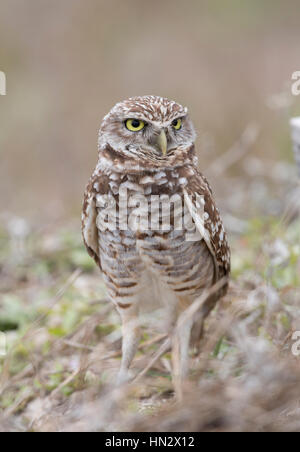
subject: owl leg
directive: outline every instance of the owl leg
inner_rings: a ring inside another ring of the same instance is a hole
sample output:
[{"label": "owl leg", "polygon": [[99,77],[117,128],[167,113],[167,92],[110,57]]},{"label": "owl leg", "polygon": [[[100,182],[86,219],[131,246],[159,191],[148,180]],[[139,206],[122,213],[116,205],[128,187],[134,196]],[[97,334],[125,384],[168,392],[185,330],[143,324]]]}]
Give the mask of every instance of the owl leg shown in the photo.
[{"label": "owl leg", "polygon": [[173,378],[175,390],[177,396],[181,397],[182,391],[182,385],[184,381],[188,375],[189,369],[189,350],[191,337],[191,333],[194,322],[194,319],[191,317],[185,321],[182,325],[177,325],[175,333],[173,337],[172,352],[173,374]]},{"label": "owl leg", "polygon": [[195,350],[195,354],[199,356],[200,350],[200,344],[202,337],[203,339],[204,327],[204,316],[202,312],[199,312],[195,317],[194,325],[193,326],[191,336],[191,344],[192,346]]},{"label": "owl leg", "polygon": [[140,338],[140,331],[138,313],[138,308],[137,303],[128,307],[119,307],[119,311],[122,319],[122,358],[121,365],[117,380],[117,383],[120,384],[127,382],[130,378],[129,369],[137,350]]},{"label": "owl leg", "polygon": [[204,324],[205,320],[211,311],[215,306],[217,300],[216,297],[210,297],[204,305],[201,311],[196,314],[192,331],[192,337],[191,341],[193,348],[194,346],[195,354],[199,355],[201,350],[200,343],[203,337],[204,329]]}]

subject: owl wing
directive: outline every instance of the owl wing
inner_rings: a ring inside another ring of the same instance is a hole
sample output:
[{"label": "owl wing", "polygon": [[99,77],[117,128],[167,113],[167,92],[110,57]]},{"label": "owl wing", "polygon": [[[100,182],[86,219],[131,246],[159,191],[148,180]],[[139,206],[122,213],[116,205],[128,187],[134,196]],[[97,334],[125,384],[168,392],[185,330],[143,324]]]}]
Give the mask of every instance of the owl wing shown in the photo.
[{"label": "owl wing", "polygon": [[89,254],[95,261],[97,265],[101,268],[100,260],[99,245],[98,234],[98,230],[96,222],[97,218],[96,195],[95,184],[99,184],[99,180],[101,180],[101,175],[94,174],[90,179],[87,185],[84,195],[84,199],[82,213],[82,234],[84,243]]},{"label": "owl wing", "polygon": [[230,272],[230,249],[228,244],[227,237],[220,215],[219,211],[214,201],[212,191],[208,182],[202,174],[194,169],[192,176],[190,172],[187,178],[188,183],[184,190],[184,194],[185,202],[197,228],[206,243],[214,261],[216,281],[225,276],[228,276]]}]

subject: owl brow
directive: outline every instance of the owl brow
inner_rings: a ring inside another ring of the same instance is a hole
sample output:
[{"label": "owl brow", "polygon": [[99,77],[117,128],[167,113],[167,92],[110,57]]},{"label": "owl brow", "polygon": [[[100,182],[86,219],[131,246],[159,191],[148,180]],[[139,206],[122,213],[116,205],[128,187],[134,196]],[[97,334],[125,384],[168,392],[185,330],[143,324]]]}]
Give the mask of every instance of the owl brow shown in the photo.
[{"label": "owl brow", "polygon": [[186,119],[187,115],[182,116],[181,114],[180,116],[178,116],[174,117],[171,121],[171,124],[174,122],[172,121],[179,120],[179,119],[183,121]]}]

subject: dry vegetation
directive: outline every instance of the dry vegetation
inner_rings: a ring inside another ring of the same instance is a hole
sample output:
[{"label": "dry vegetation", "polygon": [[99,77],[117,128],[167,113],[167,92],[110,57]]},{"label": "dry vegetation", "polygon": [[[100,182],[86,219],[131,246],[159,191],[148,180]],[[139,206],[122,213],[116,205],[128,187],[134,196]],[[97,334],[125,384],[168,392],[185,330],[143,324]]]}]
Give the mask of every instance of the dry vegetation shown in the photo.
[{"label": "dry vegetation", "polygon": [[[7,75],[8,95],[0,98],[0,202],[0,330],[6,333],[9,354],[0,358],[0,431],[256,431],[300,431],[300,360],[291,353],[293,331],[300,331],[300,187],[292,155],[288,124],[289,118],[299,114],[299,99],[290,95],[290,73],[299,69],[299,5],[292,1],[223,2],[190,0],[188,9],[185,2],[174,0],[159,2],[159,15],[154,0],[141,9],[138,0],[90,1],[2,0],[0,20],[1,68]],[[134,362],[134,374],[141,376],[129,386],[116,390],[111,385],[120,363],[121,332],[119,316],[107,300],[101,277],[82,245],[79,220],[82,190],[96,159],[96,132],[101,118],[116,101],[135,94],[163,94],[189,106],[199,135],[197,144],[200,166],[210,179],[223,212],[232,247],[233,269],[229,293],[208,319],[200,356],[191,356],[191,377],[181,402],[175,402],[170,375],[170,353],[158,353],[167,337],[145,326],[140,350]]]}]

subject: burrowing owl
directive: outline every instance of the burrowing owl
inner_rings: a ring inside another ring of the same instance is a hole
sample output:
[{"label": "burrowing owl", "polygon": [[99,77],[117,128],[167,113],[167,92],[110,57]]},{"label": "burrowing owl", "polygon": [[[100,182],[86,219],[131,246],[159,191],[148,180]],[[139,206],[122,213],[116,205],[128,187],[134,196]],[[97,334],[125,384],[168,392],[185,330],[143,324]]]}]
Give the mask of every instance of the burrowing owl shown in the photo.
[{"label": "burrowing owl", "polygon": [[[122,359],[119,381],[127,380],[130,366],[138,346],[140,336],[139,313],[142,301],[146,299],[151,308],[155,296],[165,305],[170,328],[174,327],[179,314],[207,289],[211,287],[218,281],[228,276],[230,271],[230,253],[225,231],[208,182],[198,170],[194,146],[196,134],[186,108],[169,99],[153,96],[142,96],[128,99],[115,105],[102,122],[99,134],[99,160],[85,191],[82,221],[83,238],[87,249],[102,271],[109,295],[121,315],[123,330]],[[181,328],[174,328],[178,353],[176,377],[181,378],[186,374],[188,367],[189,344],[194,331],[200,331],[204,320],[217,301],[228,290],[226,281],[223,289],[209,297],[198,314],[182,324]]]}]

